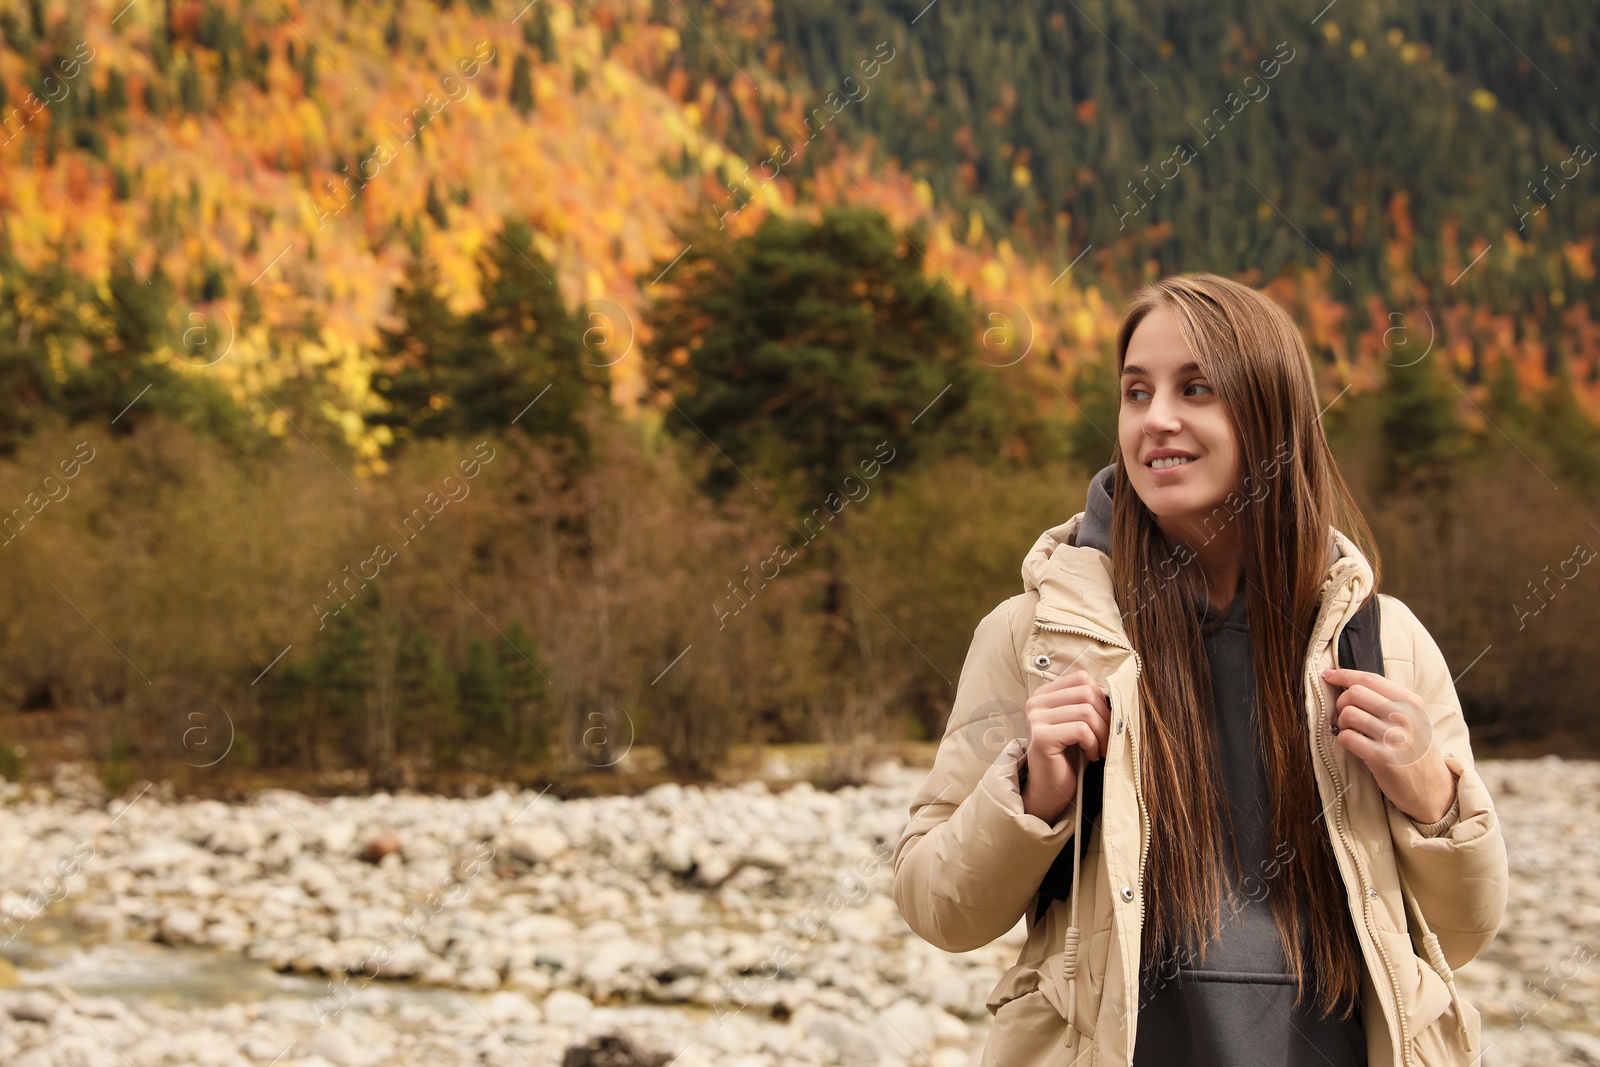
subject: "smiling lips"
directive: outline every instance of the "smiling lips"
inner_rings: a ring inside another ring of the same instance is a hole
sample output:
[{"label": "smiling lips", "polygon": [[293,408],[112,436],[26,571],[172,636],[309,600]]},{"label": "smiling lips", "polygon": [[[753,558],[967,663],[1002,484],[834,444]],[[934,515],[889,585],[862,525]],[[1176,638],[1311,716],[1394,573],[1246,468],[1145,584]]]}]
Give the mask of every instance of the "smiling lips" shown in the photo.
[{"label": "smiling lips", "polygon": [[1147,468],[1153,473],[1164,474],[1176,471],[1193,463],[1197,457],[1175,455],[1160,456],[1146,464]]}]

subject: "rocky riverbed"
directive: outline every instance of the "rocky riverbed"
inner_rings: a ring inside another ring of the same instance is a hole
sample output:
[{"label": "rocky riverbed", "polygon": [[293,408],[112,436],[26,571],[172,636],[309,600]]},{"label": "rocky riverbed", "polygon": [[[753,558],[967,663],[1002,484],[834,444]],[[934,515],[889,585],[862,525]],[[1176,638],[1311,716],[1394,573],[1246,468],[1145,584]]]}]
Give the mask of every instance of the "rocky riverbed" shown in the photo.
[{"label": "rocky riverbed", "polygon": [[[960,1067],[974,1062],[990,1020],[982,1004],[999,973],[1014,960],[1022,928],[978,951],[949,955],[925,944],[907,930],[890,897],[892,851],[923,770],[881,765],[868,785],[826,793],[802,783],[706,789],[662,786],[642,796],[559,801],[529,791],[463,799],[383,795],[325,800],[267,790],[245,805],[173,800],[153,788],[108,800],[88,778],[63,770],[53,789],[0,784],[0,955],[0,1036],[0,1062],[18,1067],[189,1064],[359,1067],[368,1064],[560,1065],[569,1049],[619,1034],[646,1064],[909,1064]],[[1485,1014],[1486,1065],[1600,1064],[1600,763],[1546,760],[1481,762],[1508,832],[1513,882],[1509,915],[1495,944],[1458,975],[1462,991]]]}]

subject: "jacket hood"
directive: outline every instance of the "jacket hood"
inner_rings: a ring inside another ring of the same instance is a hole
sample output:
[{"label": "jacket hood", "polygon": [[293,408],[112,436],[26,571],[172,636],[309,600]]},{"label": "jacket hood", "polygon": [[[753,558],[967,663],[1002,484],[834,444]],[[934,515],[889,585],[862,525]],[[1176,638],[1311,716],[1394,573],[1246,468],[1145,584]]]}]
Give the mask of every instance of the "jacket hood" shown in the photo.
[{"label": "jacket hood", "polygon": [[[1023,560],[1021,569],[1025,591],[1041,590],[1045,587],[1058,546],[1095,549],[1106,557],[1102,562],[1108,573],[1111,547],[1112,496],[1116,469],[1114,462],[1102,468],[1090,481],[1083,510],[1065,522],[1042,532]],[[1328,539],[1329,551],[1327,580],[1324,584],[1325,593],[1335,579],[1335,564],[1346,560],[1344,580],[1359,576],[1358,601],[1373,584],[1370,564],[1346,535],[1330,525]]]},{"label": "jacket hood", "polygon": [[1114,482],[1115,464],[1110,464],[1100,470],[1090,482],[1084,510],[1063,523],[1043,531],[1022,561],[1022,575],[1026,592],[1042,589],[1055,549],[1060,545],[1095,548],[1109,557],[1111,548],[1111,488]]}]

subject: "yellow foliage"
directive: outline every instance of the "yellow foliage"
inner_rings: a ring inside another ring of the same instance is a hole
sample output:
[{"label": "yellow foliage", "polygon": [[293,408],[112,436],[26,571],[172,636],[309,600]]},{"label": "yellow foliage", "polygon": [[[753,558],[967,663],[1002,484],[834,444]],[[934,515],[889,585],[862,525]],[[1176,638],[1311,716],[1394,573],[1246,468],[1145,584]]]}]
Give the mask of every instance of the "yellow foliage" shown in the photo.
[{"label": "yellow foliage", "polygon": [[1577,275],[1585,280],[1593,279],[1595,272],[1593,257],[1594,241],[1592,238],[1581,242],[1565,244],[1563,253],[1570,267]]},{"label": "yellow foliage", "polygon": [[615,97],[621,98],[627,95],[632,88],[627,77],[617,63],[608,59],[601,65],[601,77],[607,87]]},{"label": "yellow foliage", "polygon": [[1087,344],[1092,342],[1095,337],[1095,317],[1088,308],[1081,307],[1073,312],[1069,320],[1073,334],[1080,343]]},{"label": "yellow foliage", "polygon": [[[220,363],[198,370],[172,356],[175,369],[211,375],[277,433],[288,429],[261,396],[288,378],[318,375],[332,385],[323,417],[373,463],[388,433],[364,425],[377,328],[397,323],[391,292],[407,263],[413,222],[450,309],[462,314],[481,305],[480,259],[512,218],[525,218],[568,301],[606,298],[635,313],[658,257],[676,255],[671,225],[708,205],[733,206],[721,181],[739,184],[752,208],[729,223],[743,232],[766,215],[861,201],[857,186],[900,226],[923,225],[930,265],[959,293],[1011,299],[1031,310],[1041,340],[1096,345],[1110,337],[1120,310],[1052,264],[1031,262],[1001,239],[990,253],[983,215],[938,204],[929,180],[851,153],[819,162],[809,203],[790,204],[782,182],[764,182],[718,139],[734,108],[750,104],[747,84],[687,79],[669,90],[655,84],[661,63],[683,44],[679,30],[646,22],[654,9],[644,0],[613,7],[621,42],[605,57],[598,23],[576,18],[570,0],[541,0],[558,46],[553,63],[534,65],[538,114],[527,118],[512,110],[504,92],[520,28],[492,37],[468,6],[400,10],[406,39],[423,43],[391,55],[382,38],[389,7],[297,4],[294,28],[277,26],[266,92],[249,79],[236,80],[215,112],[154,118],[135,105],[123,130],[106,127],[107,157],[138,177],[132,200],[112,201],[109,164],[69,145],[49,169],[0,150],[9,247],[27,266],[47,262],[64,246],[72,266],[100,289],[126,255],[146,274],[160,261],[187,308],[198,300],[191,287],[216,263],[228,274],[226,309],[239,322],[246,292],[260,315]],[[110,32],[111,10],[88,6],[83,19],[97,47],[138,85],[150,71],[141,41],[161,17],[136,4]],[[352,199],[342,205],[320,187],[382,142],[393,152]],[[444,106],[421,139],[408,141],[411,118],[447,70],[469,91]],[[302,97],[300,74],[281,54],[297,31],[320,43],[319,88]],[[469,78],[456,67],[488,35],[501,57]],[[784,121],[758,133],[759,158],[795,136]],[[1592,274],[1592,246],[1587,243],[1562,250],[1575,272]],[[450,222],[442,231],[422,210],[431,185]],[[1009,170],[1015,188],[1031,190],[1032,170],[1013,156]],[[635,360],[612,368],[619,389],[640,372]],[[567,86],[574,66],[591,75],[581,99]],[[769,101],[788,114],[800,105],[764,83]],[[1327,42],[1343,48],[1337,23],[1319,21]],[[1415,46],[1389,35],[1407,63],[1421,57]],[[1477,89],[1471,106],[1493,111],[1493,94]],[[692,163],[689,176],[673,177],[681,153]],[[198,218],[188,207],[191,182],[199,188]],[[1353,39],[1350,54],[1361,57],[1366,43]]]}]

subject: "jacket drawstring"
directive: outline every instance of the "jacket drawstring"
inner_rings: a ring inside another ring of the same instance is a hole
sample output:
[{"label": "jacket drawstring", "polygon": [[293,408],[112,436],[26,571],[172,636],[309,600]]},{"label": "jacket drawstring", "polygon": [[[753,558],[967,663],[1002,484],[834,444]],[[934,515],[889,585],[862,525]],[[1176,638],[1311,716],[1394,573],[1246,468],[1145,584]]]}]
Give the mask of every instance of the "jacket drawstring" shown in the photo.
[{"label": "jacket drawstring", "polygon": [[1473,1051],[1465,1014],[1452,970],[1445,957],[1436,935],[1432,932],[1410,887],[1402,876],[1401,889],[1405,904],[1409,906],[1416,919],[1430,964],[1447,986],[1458,1022],[1459,1033],[1463,1047],[1468,1052]]},{"label": "jacket drawstring", "polygon": [[1070,894],[1069,923],[1064,940],[1062,971],[1066,994],[1066,1046],[1071,1047],[1074,1042],[1076,1027],[1075,1023],[1076,1005],[1075,982],[1078,959],[1079,929],[1079,898],[1082,820],[1084,785],[1087,767],[1085,752],[1077,776],[1074,806],[1074,833],[1069,845],[1073,853],[1073,873]]}]

